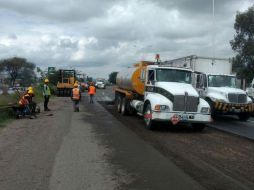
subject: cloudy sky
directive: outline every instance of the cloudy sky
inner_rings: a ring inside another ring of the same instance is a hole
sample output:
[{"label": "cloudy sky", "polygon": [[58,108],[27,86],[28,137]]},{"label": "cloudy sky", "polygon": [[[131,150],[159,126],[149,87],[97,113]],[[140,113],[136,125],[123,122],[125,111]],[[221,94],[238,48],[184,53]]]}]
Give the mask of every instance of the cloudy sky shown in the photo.
[{"label": "cloudy sky", "polygon": [[215,24],[213,28],[212,15],[212,0],[39,0],[0,0],[0,22],[1,26],[0,35],[0,59],[16,56],[24,57],[35,63],[42,68],[46,68],[49,66],[54,66],[58,68],[75,68],[84,72],[89,76],[98,77],[107,77],[110,72],[114,71],[118,71],[140,60],[154,60],[154,55],[157,53],[161,54],[161,60],[167,60],[193,54],[205,56],[212,56],[212,44],[213,34],[215,37],[215,53],[216,57],[229,57],[234,55],[229,44],[234,35],[234,31],[233,27],[235,16],[237,11],[244,11],[250,6],[254,4],[254,0],[215,0]]}]

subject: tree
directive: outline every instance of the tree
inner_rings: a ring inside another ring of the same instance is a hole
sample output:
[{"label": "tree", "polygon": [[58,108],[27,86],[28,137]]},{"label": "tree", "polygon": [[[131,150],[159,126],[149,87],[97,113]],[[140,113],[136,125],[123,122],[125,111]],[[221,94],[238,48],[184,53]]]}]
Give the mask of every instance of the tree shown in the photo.
[{"label": "tree", "polygon": [[34,71],[35,65],[32,63],[27,62],[27,60],[23,58],[13,57],[14,58],[5,59],[0,61],[0,70],[3,71],[7,72],[9,74],[10,80],[11,85],[14,86],[15,84],[16,79],[19,77],[23,83],[27,83],[30,84],[33,80],[31,79],[34,79],[35,75]]},{"label": "tree", "polygon": [[236,33],[233,40],[230,41],[230,42],[232,49],[238,54],[232,59],[233,65],[233,69],[238,75],[241,79],[245,78],[247,82],[250,82],[254,76],[254,6],[252,6],[247,11],[240,13],[239,11],[236,16],[235,21],[234,27],[236,31]]},{"label": "tree", "polygon": [[109,74],[109,82],[114,83],[112,84],[116,84],[116,77],[118,73],[119,72],[113,72]]}]

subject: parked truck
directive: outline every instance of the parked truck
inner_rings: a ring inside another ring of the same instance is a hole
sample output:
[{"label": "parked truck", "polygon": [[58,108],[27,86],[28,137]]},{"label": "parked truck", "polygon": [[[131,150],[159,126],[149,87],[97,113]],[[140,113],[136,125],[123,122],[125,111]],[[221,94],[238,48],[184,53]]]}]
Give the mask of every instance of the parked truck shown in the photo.
[{"label": "parked truck", "polygon": [[246,93],[246,92],[237,87],[236,75],[232,73],[232,64],[229,59],[214,58],[206,57],[201,57],[195,55],[184,57],[164,62],[167,65],[182,67],[191,69],[194,73],[193,80],[192,84],[198,91],[201,97],[203,97],[209,104],[211,108],[211,114],[214,119],[218,115],[222,114],[237,115],[240,120],[244,121],[248,120],[250,116],[254,109],[252,101],[250,97]]},{"label": "parked truck", "polygon": [[192,85],[192,72],[190,69],[167,66],[151,62],[142,61],[142,62],[135,64],[133,67],[127,68],[117,74],[115,93],[116,107],[117,111],[123,115],[132,113],[136,113],[144,117],[146,129],[152,129],[157,121],[162,121],[174,124],[183,123],[191,123],[193,128],[201,131],[207,123],[211,121],[210,110],[209,104],[204,99],[200,98],[198,93]]}]

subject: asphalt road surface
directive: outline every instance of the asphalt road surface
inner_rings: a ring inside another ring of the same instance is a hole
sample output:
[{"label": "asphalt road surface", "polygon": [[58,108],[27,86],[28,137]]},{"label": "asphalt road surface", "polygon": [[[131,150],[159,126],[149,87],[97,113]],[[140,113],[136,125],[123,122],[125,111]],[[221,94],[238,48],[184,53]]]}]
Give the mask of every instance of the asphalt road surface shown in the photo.
[{"label": "asphalt road surface", "polygon": [[40,113],[37,119],[26,119],[16,120],[8,124],[5,128],[0,131],[0,190],[83,190],[142,189],[173,189],[179,190],[183,189],[194,190],[205,189],[200,183],[165,156],[153,146],[145,141],[104,109],[99,103],[89,104],[87,97],[83,97],[79,114],[72,111],[72,101],[68,98],[55,98],[50,101],[49,106],[53,111]]},{"label": "asphalt road surface", "polygon": [[[117,113],[113,105],[106,101],[114,96],[111,88],[105,90],[98,90],[97,99],[111,114],[127,128],[131,130],[147,143],[151,145],[169,160],[174,163],[186,173],[194,179],[206,189],[236,189],[254,189],[254,141],[248,138],[242,137],[252,132],[253,124],[252,119],[247,122],[241,122],[233,117],[221,117],[202,132],[195,132],[190,128],[186,126],[171,126],[167,124],[161,124],[153,131],[145,130],[142,118],[137,116],[123,116]],[[237,135],[233,134],[233,129],[238,129]],[[215,128],[215,126],[220,128],[220,131]],[[242,130],[244,133],[238,133]],[[230,132],[226,132],[228,128]]]}]

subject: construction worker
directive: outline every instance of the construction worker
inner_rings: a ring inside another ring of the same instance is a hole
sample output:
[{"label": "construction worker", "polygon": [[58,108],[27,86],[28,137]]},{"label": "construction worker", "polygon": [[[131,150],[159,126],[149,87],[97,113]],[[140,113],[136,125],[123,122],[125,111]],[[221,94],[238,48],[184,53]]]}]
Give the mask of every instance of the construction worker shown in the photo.
[{"label": "construction worker", "polygon": [[71,98],[73,102],[74,112],[79,112],[79,103],[81,99],[81,90],[79,88],[78,83],[75,83],[71,93]]},{"label": "construction worker", "polygon": [[33,101],[34,93],[33,88],[31,87],[29,87],[27,93],[29,96],[28,100],[29,102],[30,109],[31,109],[33,113],[35,113],[36,105],[37,104]]},{"label": "construction worker", "polygon": [[90,103],[92,103],[93,105],[93,100],[94,96],[96,93],[96,87],[95,87],[93,82],[91,82],[89,88],[88,89],[88,93],[90,96]]},{"label": "construction worker", "polygon": [[18,103],[19,103],[20,110],[22,115],[24,116],[28,113],[29,109],[28,111],[27,107],[29,104],[29,99],[28,101],[29,97],[29,96],[26,92],[20,99]]},{"label": "construction worker", "polygon": [[43,90],[44,102],[44,111],[50,111],[49,107],[48,109],[48,104],[51,94],[50,89],[48,83],[49,85],[49,81],[50,80],[46,79],[45,78]]},{"label": "construction worker", "polygon": [[19,105],[20,107],[24,107],[29,104],[28,98],[29,100],[29,96],[27,93],[25,94],[21,97],[19,101]]}]

